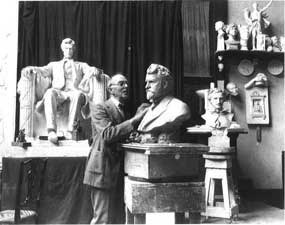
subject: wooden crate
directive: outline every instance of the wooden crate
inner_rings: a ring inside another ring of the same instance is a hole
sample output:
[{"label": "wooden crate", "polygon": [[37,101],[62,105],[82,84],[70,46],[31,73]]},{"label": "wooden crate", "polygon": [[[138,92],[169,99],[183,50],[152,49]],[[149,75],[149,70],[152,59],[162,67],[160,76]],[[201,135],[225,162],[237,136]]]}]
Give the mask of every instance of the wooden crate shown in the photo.
[{"label": "wooden crate", "polygon": [[122,144],[121,146],[125,152],[125,171],[130,177],[134,177],[149,180],[154,180],[159,179],[165,181],[172,181],[170,180],[176,181],[194,178],[195,177],[199,177],[200,172],[204,166],[204,162],[202,158],[202,154],[208,151],[209,147],[205,145],[199,144],[182,143],[168,144],[140,144],[132,143],[130,144]]},{"label": "wooden crate", "polygon": [[201,212],[205,210],[205,191],[204,182],[189,182],[167,183],[155,183],[136,181],[129,179],[127,176],[125,179],[125,203],[127,207],[132,214],[141,214],[159,212]]}]

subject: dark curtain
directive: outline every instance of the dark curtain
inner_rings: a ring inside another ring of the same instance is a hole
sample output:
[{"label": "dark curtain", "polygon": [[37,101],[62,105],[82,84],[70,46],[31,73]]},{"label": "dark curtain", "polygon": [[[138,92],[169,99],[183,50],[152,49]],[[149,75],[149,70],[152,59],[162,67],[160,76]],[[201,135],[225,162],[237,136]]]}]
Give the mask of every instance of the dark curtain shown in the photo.
[{"label": "dark curtain", "polygon": [[203,77],[210,77],[210,67],[209,28],[209,21],[210,3],[207,1],[198,2],[192,1],[183,1],[181,11],[182,15],[183,27],[183,35],[184,57],[184,72],[186,76]]},{"label": "dark curtain", "polygon": [[136,106],[145,99],[144,81],[147,67],[152,63],[159,63],[169,68],[175,80],[175,94],[181,98],[182,90],[181,86],[183,77],[183,73],[182,69],[183,65],[182,59],[183,55],[182,36],[181,22],[180,3],[175,1],[140,1],[138,2],[133,2],[131,8],[131,59],[130,68],[131,74],[130,81],[131,87],[136,87],[136,89],[131,89],[131,95],[132,101]]},{"label": "dark curtain", "polygon": [[[180,7],[180,3],[175,1],[149,1],[143,2],[135,1],[48,1],[36,2],[22,1],[19,5],[18,71],[18,80],[22,68],[29,65],[42,66],[51,61],[56,61],[62,58],[60,45],[63,38],[69,37],[75,40],[77,48],[75,59],[103,69],[106,74],[111,75],[119,72],[125,74],[129,80],[131,113],[135,111],[136,107],[145,100],[144,80],[147,67],[151,63],[159,63],[165,65],[171,70],[176,82],[176,95],[181,97],[182,89],[182,37]],[[16,131],[18,128],[19,109],[17,110]]]}]

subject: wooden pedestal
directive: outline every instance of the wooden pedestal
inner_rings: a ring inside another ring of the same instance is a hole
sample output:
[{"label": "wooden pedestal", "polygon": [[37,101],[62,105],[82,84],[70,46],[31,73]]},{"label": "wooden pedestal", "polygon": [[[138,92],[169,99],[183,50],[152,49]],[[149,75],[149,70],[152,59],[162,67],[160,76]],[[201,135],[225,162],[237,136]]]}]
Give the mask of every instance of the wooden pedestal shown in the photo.
[{"label": "wooden pedestal", "polygon": [[164,212],[175,212],[177,221],[181,217],[181,213],[190,212],[201,212],[205,210],[205,193],[204,182],[189,182],[167,183],[155,183],[136,181],[129,179],[127,176],[125,179],[125,201],[127,213],[127,223],[145,223],[145,213]]},{"label": "wooden pedestal", "polygon": [[199,177],[200,171],[204,167],[203,162],[202,154],[208,151],[209,147],[205,145],[199,144],[182,143],[168,144],[136,144],[121,144],[125,152],[125,173],[127,173],[129,177],[133,177],[149,181],[160,180],[164,182],[167,181],[183,181]]}]

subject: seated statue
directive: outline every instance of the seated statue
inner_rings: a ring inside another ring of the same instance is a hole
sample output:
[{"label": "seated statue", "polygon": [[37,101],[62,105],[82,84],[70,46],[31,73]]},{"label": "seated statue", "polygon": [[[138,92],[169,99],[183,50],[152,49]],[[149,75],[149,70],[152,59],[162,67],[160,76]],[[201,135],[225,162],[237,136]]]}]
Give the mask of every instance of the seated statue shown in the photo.
[{"label": "seated statue", "polygon": [[[91,85],[91,78],[94,77],[98,80],[105,78],[102,70],[95,67],[91,67],[87,63],[75,61],[73,59],[75,48],[75,42],[68,37],[61,42],[61,49],[63,53],[63,60],[51,62],[47,65],[42,67],[32,66],[25,67],[22,71],[21,79],[18,85],[18,91],[20,94],[20,103],[24,101],[27,97],[29,102],[32,97],[32,104],[36,104],[35,109],[39,113],[43,111],[46,119],[46,128],[48,135],[48,140],[55,144],[58,143],[57,129],[58,125],[61,121],[57,118],[57,114],[65,103],[68,102],[67,115],[64,116],[67,118],[67,126],[64,135],[66,139],[71,139],[73,131],[79,116],[79,112],[81,111],[84,118],[88,113],[88,103],[92,94]],[[22,118],[25,113],[23,109],[20,113],[20,120],[29,119],[28,116],[34,114],[32,112]],[[27,93],[31,88],[26,85],[32,80],[33,93]],[[32,132],[28,132],[28,136],[33,136]],[[22,121],[20,125],[24,123],[27,121]],[[32,127],[28,130],[33,130],[33,124]]]},{"label": "seated statue", "polygon": [[204,127],[209,128],[213,130],[224,130],[228,128],[235,128],[240,126],[237,123],[233,121],[233,113],[232,113],[227,110],[225,110],[223,105],[226,99],[225,92],[219,89],[215,88],[209,90],[208,97],[208,108],[206,109],[206,113],[202,115],[202,117],[206,122],[204,126]]},{"label": "seated statue", "polygon": [[181,127],[184,122],[190,118],[190,112],[189,107],[185,103],[178,99],[173,97],[172,93],[173,87],[173,79],[171,75],[169,70],[165,67],[161,65],[157,64],[151,64],[147,69],[145,81],[146,97],[151,104],[149,107],[147,112],[138,127],[139,139],[140,143],[145,143],[149,142],[156,143],[166,143],[179,142],[180,138],[180,133]]}]

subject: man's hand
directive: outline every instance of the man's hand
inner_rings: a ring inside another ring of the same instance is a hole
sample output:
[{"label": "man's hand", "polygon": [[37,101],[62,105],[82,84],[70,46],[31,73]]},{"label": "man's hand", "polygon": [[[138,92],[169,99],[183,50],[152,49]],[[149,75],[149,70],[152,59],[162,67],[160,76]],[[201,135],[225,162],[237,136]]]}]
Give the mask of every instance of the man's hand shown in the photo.
[{"label": "man's hand", "polygon": [[134,117],[132,119],[131,117],[131,122],[133,125],[134,126],[138,125],[138,123],[142,120],[148,109],[150,105],[151,104],[146,103],[142,103],[138,108],[136,113]]},{"label": "man's hand", "polygon": [[138,108],[136,112],[136,114],[140,112],[145,110],[145,109],[150,107],[150,104],[148,103],[142,103]]}]

